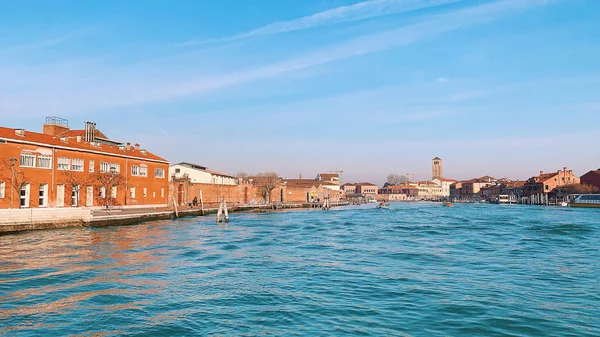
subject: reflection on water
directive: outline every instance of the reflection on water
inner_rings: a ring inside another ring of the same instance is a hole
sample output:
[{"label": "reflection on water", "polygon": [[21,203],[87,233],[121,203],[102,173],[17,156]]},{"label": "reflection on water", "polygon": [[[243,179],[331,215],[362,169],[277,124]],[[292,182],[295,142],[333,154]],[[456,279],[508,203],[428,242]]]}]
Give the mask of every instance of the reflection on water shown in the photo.
[{"label": "reflection on water", "polygon": [[367,206],[336,210],[257,214],[232,214],[229,226],[217,226],[210,217],[148,223],[135,226],[92,229],[74,228],[0,236],[0,335],[78,336],[231,335],[367,335],[444,336],[450,335],[573,336],[600,336],[600,213],[596,210],[484,205],[459,205],[448,209],[436,204],[393,204],[391,210],[380,211]]}]

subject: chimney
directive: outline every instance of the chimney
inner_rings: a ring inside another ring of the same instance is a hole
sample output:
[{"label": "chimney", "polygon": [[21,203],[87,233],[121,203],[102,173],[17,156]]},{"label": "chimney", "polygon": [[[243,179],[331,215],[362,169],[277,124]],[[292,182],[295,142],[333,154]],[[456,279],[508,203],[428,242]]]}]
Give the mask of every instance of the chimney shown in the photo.
[{"label": "chimney", "polygon": [[135,149],[138,150],[140,149],[140,144],[135,143],[137,144],[135,144]]},{"label": "chimney", "polygon": [[81,136],[77,136],[76,139],[76,140],[78,143],[82,141],[82,137]]},{"label": "chimney", "polygon": [[43,134],[53,136],[57,136],[69,130],[68,120],[58,117],[47,117],[43,126]]},{"label": "chimney", "polygon": [[25,130],[23,129],[15,129],[15,134],[19,136],[23,136],[21,137],[25,136]]},{"label": "chimney", "polygon": [[543,175],[545,173],[542,171],[540,171],[540,175]]},{"label": "chimney", "polygon": [[131,143],[129,142],[126,143],[126,148],[127,150],[131,150]]},{"label": "chimney", "polygon": [[302,174],[299,174],[299,179],[302,179]]}]

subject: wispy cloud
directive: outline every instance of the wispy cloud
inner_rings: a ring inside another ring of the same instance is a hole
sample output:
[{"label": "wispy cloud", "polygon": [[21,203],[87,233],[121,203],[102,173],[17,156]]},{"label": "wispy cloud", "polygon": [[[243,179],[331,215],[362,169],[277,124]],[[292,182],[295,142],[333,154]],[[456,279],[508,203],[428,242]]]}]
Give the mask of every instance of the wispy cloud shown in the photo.
[{"label": "wispy cloud", "polygon": [[[470,27],[500,18],[505,15],[548,3],[548,0],[504,0],[427,17],[420,22],[390,30],[364,35],[291,59],[241,71],[197,78],[180,79],[183,75],[176,78],[164,75],[171,70],[175,72],[183,66],[191,68],[193,64],[184,65],[171,63],[165,60],[164,64],[147,69],[115,69],[103,67],[95,67],[87,65],[79,71],[64,72],[64,65],[55,68],[37,68],[18,72],[14,67],[0,68],[0,89],[4,88],[8,90],[0,90],[0,110],[14,111],[16,115],[32,115],[52,113],[67,114],[84,111],[91,111],[117,107],[140,105],[210,92],[216,90],[274,77],[336,61],[383,51],[411,44],[426,38],[458,29]],[[11,92],[16,78],[20,81],[22,92]],[[41,72],[48,75],[43,77],[38,76]],[[22,82],[28,78],[28,83]]]},{"label": "wispy cloud", "polygon": [[351,5],[338,7],[293,20],[277,22],[255,29],[226,37],[212,39],[198,40],[194,40],[175,45],[181,47],[211,43],[218,43],[229,42],[259,36],[270,35],[295,31],[313,28],[320,26],[348,22],[361,20],[423,9],[430,8],[463,1],[464,0],[370,0]]},{"label": "wispy cloud", "polygon": [[18,45],[10,46],[0,50],[0,55],[13,52],[23,52],[34,49],[43,48],[54,46],[68,41],[82,36],[88,31],[86,30],[83,30],[76,32],[57,37],[53,37],[36,41],[23,43]]}]

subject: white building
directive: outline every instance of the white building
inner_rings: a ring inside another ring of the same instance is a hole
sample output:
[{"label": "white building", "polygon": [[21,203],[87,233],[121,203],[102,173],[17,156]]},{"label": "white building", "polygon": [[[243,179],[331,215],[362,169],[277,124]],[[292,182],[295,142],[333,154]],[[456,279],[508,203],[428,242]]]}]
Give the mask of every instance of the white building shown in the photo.
[{"label": "white building", "polygon": [[185,176],[189,177],[192,183],[226,185],[237,185],[237,178],[229,175],[209,170],[205,167],[199,165],[183,162],[181,163],[174,164],[169,167],[169,180],[174,176],[177,178],[182,178]]},{"label": "white building", "polygon": [[450,185],[451,185],[456,182],[456,180],[440,177],[432,180],[432,182],[442,187],[442,191],[441,195],[445,197],[449,197],[450,195]]}]

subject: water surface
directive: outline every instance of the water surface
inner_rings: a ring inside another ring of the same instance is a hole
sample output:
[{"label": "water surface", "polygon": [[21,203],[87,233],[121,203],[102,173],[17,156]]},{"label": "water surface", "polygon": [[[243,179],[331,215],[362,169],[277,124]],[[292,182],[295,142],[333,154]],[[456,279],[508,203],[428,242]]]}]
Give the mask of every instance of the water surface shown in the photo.
[{"label": "water surface", "polygon": [[600,336],[600,210],[464,204],[451,208],[425,203],[395,203],[390,210],[375,210],[372,205],[328,211],[299,211],[263,214],[231,214],[228,226],[215,225],[214,216],[155,222],[125,227],[61,229],[0,236],[0,336],[249,336],[282,335],[321,336]]}]

